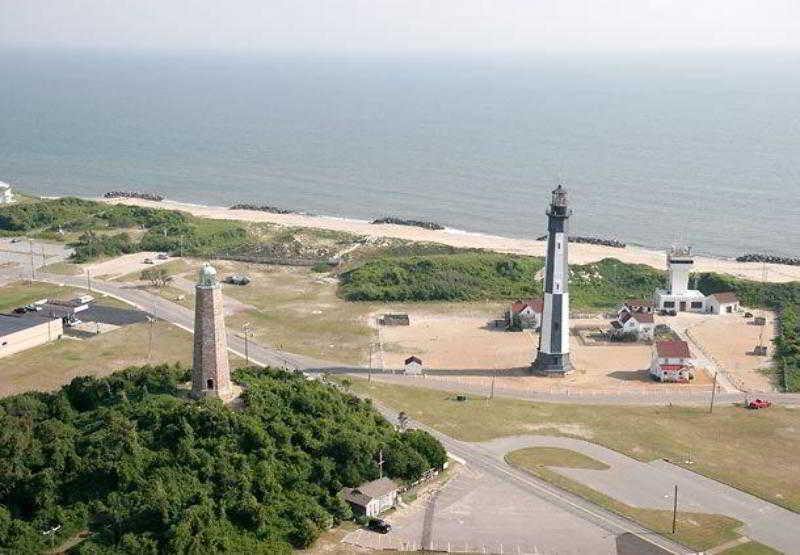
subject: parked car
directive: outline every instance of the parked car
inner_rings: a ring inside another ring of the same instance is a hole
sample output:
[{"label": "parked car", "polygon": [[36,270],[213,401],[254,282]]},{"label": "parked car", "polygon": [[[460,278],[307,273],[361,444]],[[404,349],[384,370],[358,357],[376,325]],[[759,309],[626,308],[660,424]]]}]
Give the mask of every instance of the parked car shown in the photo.
[{"label": "parked car", "polygon": [[763,400],[758,398],[750,402],[746,405],[750,409],[757,410],[771,407],[771,401]]},{"label": "parked car", "polygon": [[143,261],[144,264],[154,264],[154,261],[150,258],[145,258]]},{"label": "parked car", "polygon": [[27,310],[23,307],[18,307],[14,309],[13,312],[17,314],[23,314],[27,312]]},{"label": "parked car", "polygon": [[29,304],[24,306],[24,309],[28,312],[37,312],[42,310],[41,306],[40,306],[33,304]]},{"label": "parked car", "polygon": [[156,257],[160,260],[166,260],[170,257],[165,253],[161,253]]},{"label": "parked car", "polygon": [[391,525],[387,522],[381,519],[373,518],[369,519],[368,527],[369,529],[379,533],[384,534],[388,533],[391,529]]}]

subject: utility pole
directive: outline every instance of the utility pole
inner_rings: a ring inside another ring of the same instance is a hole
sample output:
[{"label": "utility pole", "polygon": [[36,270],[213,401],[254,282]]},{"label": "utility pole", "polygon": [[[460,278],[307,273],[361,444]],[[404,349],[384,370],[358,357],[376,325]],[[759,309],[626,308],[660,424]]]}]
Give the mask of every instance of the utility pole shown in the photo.
[{"label": "utility pole", "polygon": [[709,414],[712,414],[713,412],[715,397],[715,395],[717,387],[717,372],[715,372],[714,376],[712,392],[710,406],[709,410]]},{"label": "utility pole", "polygon": [[672,533],[675,534],[676,532],[677,513],[678,497],[678,485],[676,484],[674,488],[674,501],[673,512]]},{"label": "utility pole", "polygon": [[30,258],[30,262],[31,276],[29,284],[31,287],[35,277],[35,273],[34,254],[32,240],[31,238],[28,238],[29,244]]},{"label": "utility pole", "polygon": [[378,463],[380,471],[379,478],[383,478],[383,463],[384,465],[383,453],[382,448],[379,452],[379,459]]},{"label": "utility pole", "polygon": [[493,399],[494,395],[495,387],[495,380],[497,373],[497,369],[495,368],[492,375],[491,385],[490,400]]},{"label": "utility pole", "polygon": [[368,383],[371,383],[373,354],[374,344],[374,343],[370,342],[369,347],[369,357],[368,378]]},{"label": "utility pole", "polygon": [[250,322],[245,322],[242,327],[243,337],[244,335],[245,349],[245,353],[246,363],[249,367],[250,362],[249,355],[249,344],[250,326]]},{"label": "utility pole", "polygon": [[91,280],[90,271],[87,267],[87,275],[86,273],[87,281],[87,286],[90,293],[92,290]]}]

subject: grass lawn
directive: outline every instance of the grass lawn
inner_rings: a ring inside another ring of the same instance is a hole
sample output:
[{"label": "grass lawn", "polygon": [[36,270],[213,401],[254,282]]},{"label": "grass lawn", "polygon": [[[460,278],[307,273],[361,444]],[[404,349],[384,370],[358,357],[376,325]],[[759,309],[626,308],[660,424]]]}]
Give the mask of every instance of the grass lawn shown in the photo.
[{"label": "grass lawn", "polygon": [[0,312],[7,312],[12,310],[17,307],[25,305],[44,298],[57,298],[64,299],[72,297],[81,290],[73,288],[38,282],[34,282],[30,285],[26,280],[9,284],[0,288]]},{"label": "grass lawn", "polygon": [[[146,269],[156,268],[165,271],[167,276],[171,276],[181,274],[191,269],[192,267],[189,262],[181,258],[177,258],[161,264],[151,266]],[[135,282],[141,280],[141,271],[136,271],[113,279],[113,281],[124,282]]]},{"label": "grass lawn", "polygon": [[[148,347],[150,336],[149,323],[139,323],[111,331],[107,333],[81,340],[66,338],[0,359],[0,396],[6,396],[31,390],[51,391],[81,375],[103,376],[134,365],[148,364]],[[162,321],[153,324],[151,363],[179,363],[190,366],[192,355],[192,334]],[[232,368],[244,365],[244,361],[233,355],[229,355]]]},{"label": "grass lawn", "polygon": [[509,453],[505,458],[510,464],[519,467],[544,480],[588,500],[593,503],[632,520],[661,535],[675,540],[693,549],[701,551],[735,540],[740,535],[735,531],[743,525],[740,521],[720,515],[679,512],[677,516],[676,533],[672,535],[672,525],[673,515],[671,511],[639,508],[621,502],[548,468],[554,466],[561,466],[602,470],[608,467],[602,463],[578,453],[563,449],[529,448]]},{"label": "grass lawn", "polygon": [[251,277],[251,284],[242,287],[228,286],[223,289],[226,295],[253,306],[257,309],[245,311],[227,319],[228,326],[239,330],[244,322],[250,322],[255,340],[291,352],[337,362],[359,364],[368,361],[370,343],[376,341],[376,331],[368,325],[367,316],[375,307],[368,303],[348,303],[336,296],[337,285],[331,278],[312,272],[307,268],[242,264],[217,261],[221,275],[243,273]]},{"label": "grass lawn", "polygon": [[723,555],[780,555],[780,552],[760,543],[752,541],[728,549],[722,552]]},{"label": "grass lawn", "polygon": [[569,449],[550,447],[531,447],[510,452],[507,457],[508,462],[529,470],[533,468],[546,467],[576,468],[598,470],[606,470],[611,468],[604,463],[578,452]]},{"label": "grass lawn", "polygon": [[665,458],[694,471],[795,511],[800,511],[800,475],[797,471],[797,462],[800,458],[800,436],[797,432],[800,411],[776,406],[767,410],[753,411],[731,406],[717,406],[711,416],[705,408],[683,407],[622,407],[558,404],[496,398],[492,401],[470,398],[465,402],[455,401],[455,394],[429,389],[353,379],[351,388],[357,393],[380,400],[398,411],[403,410],[411,417],[455,438],[467,441],[485,441],[497,437],[530,433],[574,437],[589,440],[642,461]]},{"label": "grass lawn", "polygon": [[85,273],[81,266],[68,262],[62,261],[49,264],[40,268],[38,271],[53,274],[66,275],[71,276],[80,275]]}]

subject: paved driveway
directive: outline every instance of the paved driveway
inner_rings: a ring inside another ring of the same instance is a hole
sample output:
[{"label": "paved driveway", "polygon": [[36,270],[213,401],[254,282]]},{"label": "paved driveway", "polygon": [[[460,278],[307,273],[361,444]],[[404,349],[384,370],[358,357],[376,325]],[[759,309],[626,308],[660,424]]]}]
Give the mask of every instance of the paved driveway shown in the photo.
[{"label": "paved driveway", "polygon": [[467,465],[440,490],[422,497],[387,517],[394,530],[385,535],[363,530],[354,531],[343,540],[348,543],[376,549],[385,548],[404,550],[427,549],[454,552],[508,554],[617,554],[616,534],[587,522],[584,518],[553,505],[507,481],[500,479]]},{"label": "paved driveway", "polygon": [[608,470],[552,468],[560,473],[627,504],[639,507],[672,510],[674,485],[679,486],[679,509],[684,511],[717,514],[733,517],[745,523],[744,534],[753,539],[789,554],[800,554],[800,515],[746,493],[661,460],[644,463],[601,446],[578,439],[541,436],[518,436],[502,438],[481,444],[499,460],[508,452],[530,446],[548,446],[565,448],[583,453],[610,466]]}]

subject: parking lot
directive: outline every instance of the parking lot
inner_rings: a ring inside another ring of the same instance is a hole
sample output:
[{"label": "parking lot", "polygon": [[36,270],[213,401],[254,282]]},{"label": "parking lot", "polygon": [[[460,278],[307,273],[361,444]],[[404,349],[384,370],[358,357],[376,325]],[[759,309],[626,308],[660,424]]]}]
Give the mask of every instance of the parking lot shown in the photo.
[{"label": "parking lot", "polygon": [[440,489],[432,491],[385,517],[393,526],[392,531],[384,535],[366,530],[356,530],[345,537],[344,542],[365,548],[407,550],[425,549],[457,553],[534,554],[617,554],[616,536],[563,509],[557,507],[513,485],[468,466],[463,468]]}]

